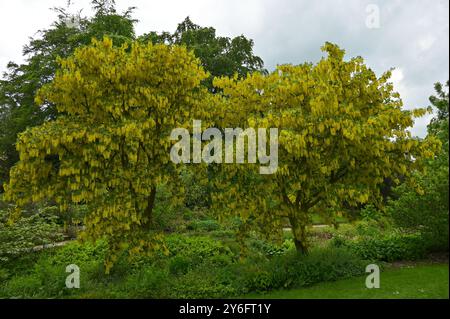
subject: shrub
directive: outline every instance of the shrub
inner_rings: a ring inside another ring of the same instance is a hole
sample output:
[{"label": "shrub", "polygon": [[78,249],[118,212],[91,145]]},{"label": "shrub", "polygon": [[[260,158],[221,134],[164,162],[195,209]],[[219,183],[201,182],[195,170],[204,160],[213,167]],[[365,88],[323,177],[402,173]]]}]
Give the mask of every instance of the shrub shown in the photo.
[{"label": "shrub", "polygon": [[0,284],[4,282],[10,277],[10,273],[7,269],[1,268],[0,269]]},{"label": "shrub", "polygon": [[199,261],[205,260],[211,257],[219,255],[233,255],[230,249],[222,244],[221,242],[205,236],[197,237],[192,237],[177,235],[173,235],[166,238],[166,244],[171,256],[179,256],[190,257],[194,262]]},{"label": "shrub", "polygon": [[0,261],[4,262],[11,258],[14,258],[32,250],[33,246],[43,245],[62,240],[63,237],[56,222],[56,216],[50,216],[37,213],[32,214],[29,216],[23,216],[11,223],[10,220],[11,211],[7,210],[0,211]]},{"label": "shrub", "polygon": [[9,281],[4,284],[0,290],[0,298],[30,298],[37,297],[41,294],[43,289],[41,280],[33,274],[32,275],[16,276],[12,277]]},{"label": "shrub", "polygon": [[[65,267],[52,265],[48,259],[44,258],[40,258],[34,266],[32,266],[29,272],[20,274],[15,274],[0,288],[0,297],[15,298],[35,298],[60,297],[69,292],[65,288],[65,277],[66,279]],[[44,253],[40,256],[43,257]]]},{"label": "shrub", "polygon": [[218,268],[211,269],[210,265],[205,265],[189,272],[185,275],[176,278],[173,282],[170,289],[170,298],[196,299],[201,298],[223,298],[235,296],[239,293],[233,285],[234,281],[223,280],[229,276],[221,276]]},{"label": "shrub", "polygon": [[[65,287],[65,280],[68,274],[65,271],[67,265],[54,265],[50,259],[40,259],[34,268],[33,274],[40,280],[41,284],[40,291],[40,295],[45,296],[62,296],[71,292]],[[81,268],[84,274],[85,269]],[[83,275],[79,278],[82,279]]]},{"label": "shrub", "polygon": [[333,231],[334,234],[338,234],[342,235],[347,238],[356,239],[361,237],[365,237],[378,236],[394,231],[394,229],[387,224],[384,219],[377,220],[369,219],[365,220],[359,221],[353,224],[343,225],[338,229]]},{"label": "shrub", "polygon": [[212,265],[212,266],[216,266],[221,267],[229,265],[233,263],[232,255],[216,255],[209,258],[208,263]]},{"label": "shrub", "polygon": [[64,265],[75,264],[80,265],[86,263],[95,261],[102,262],[104,261],[108,248],[108,244],[104,241],[99,241],[94,244],[89,242],[83,243],[76,242],[72,242],[54,251],[49,258],[50,262],[55,265]]},{"label": "shrub", "polygon": [[125,286],[123,290],[121,296],[125,295],[131,298],[168,298],[167,286],[169,282],[169,275],[165,269],[161,269],[151,266],[150,267],[146,267],[134,273],[126,279]]},{"label": "shrub", "polygon": [[282,255],[288,251],[294,248],[294,242],[290,239],[284,240],[281,245],[265,240],[261,240],[257,239],[252,241],[251,242],[251,248],[257,251],[257,252],[261,252],[264,256],[270,257]]},{"label": "shrub", "polygon": [[373,205],[371,204],[369,204],[360,210],[360,215],[362,219],[367,220],[378,220],[380,217],[380,213],[378,209]]},{"label": "shrub", "polygon": [[413,189],[408,188],[405,184],[398,187],[395,190],[399,198],[389,203],[388,209],[397,226],[408,230],[419,231],[423,234],[424,242],[428,250],[435,251],[444,250],[448,250],[449,226],[449,196],[448,159],[444,167],[431,167],[427,175],[417,175],[418,182],[424,193],[420,195]]},{"label": "shrub", "polygon": [[299,255],[293,250],[279,256],[276,256],[266,263],[258,265],[250,264],[237,267],[242,277],[237,281],[242,282],[241,291],[245,293],[252,291],[262,292],[274,289],[282,289],[292,287],[301,287],[324,281],[332,281],[353,276],[361,275],[365,273],[365,267],[369,263],[350,253],[350,251],[344,248],[318,248],[311,251],[309,255]]},{"label": "shrub", "polygon": [[366,237],[357,241],[347,242],[341,245],[347,246],[349,249],[362,258],[372,260],[386,261],[389,262],[399,260],[413,260],[423,258],[426,252],[426,248],[424,245],[423,238],[418,234],[402,234],[392,233],[392,234],[376,237]]},{"label": "shrub", "polygon": [[220,226],[217,221],[213,220],[195,220],[188,223],[187,228],[188,230],[201,231],[208,232],[217,230],[221,227]]},{"label": "shrub", "polygon": [[123,277],[130,271],[128,262],[124,255],[119,257],[111,271],[109,276],[105,274],[105,269],[104,262],[108,249],[108,244],[104,241],[99,241],[95,243],[85,242],[87,243],[72,242],[62,247],[46,252],[46,256],[43,255],[38,262],[38,264],[43,261],[55,268],[58,273],[62,273],[66,277],[65,268],[72,263],[79,267],[82,274],[81,279],[81,284],[85,287],[91,284],[100,283],[106,283],[119,277]]},{"label": "shrub", "polygon": [[203,171],[195,171],[190,168],[186,168],[182,170],[181,177],[182,182],[185,189],[186,189],[184,202],[186,207],[193,208],[201,207],[205,208],[210,206],[210,189],[209,191],[207,172]]},{"label": "shrub", "polygon": [[160,184],[158,188],[155,205],[153,212],[152,222],[155,229],[169,231],[173,231],[178,225],[182,219],[183,214],[180,196],[174,192],[172,188],[165,184]]},{"label": "shrub", "polygon": [[[82,244],[76,242],[70,243],[64,246],[45,250],[38,253],[32,253],[36,259],[33,264],[27,263],[28,255],[21,258],[16,262],[25,261],[30,269],[27,271],[14,271],[15,276],[11,278],[0,290],[0,295],[9,296],[19,296],[22,298],[56,298],[54,297],[64,298],[93,290],[117,279],[118,275],[122,271],[122,276],[125,272],[129,272],[129,267],[122,264],[120,259],[110,276],[106,276],[103,261],[108,246],[105,242],[101,241],[95,244],[87,243]],[[81,270],[80,283],[81,289],[66,289],[65,280],[68,275],[65,268],[71,264],[76,264]]]},{"label": "shrub", "polygon": [[247,276],[244,281],[245,287],[248,291],[258,291],[258,292],[271,290],[280,286],[276,282],[275,277],[273,273],[272,274],[265,270],[260,269],[256,267],[249,268],[251,275]]},{"label": "shrub", "polygon": [[169,270],[171,274],[176,275],[186,274],[190,269],[192,264],[193,263],[191,258],[183,256],[175,256],[170,260],[169,265]]}]

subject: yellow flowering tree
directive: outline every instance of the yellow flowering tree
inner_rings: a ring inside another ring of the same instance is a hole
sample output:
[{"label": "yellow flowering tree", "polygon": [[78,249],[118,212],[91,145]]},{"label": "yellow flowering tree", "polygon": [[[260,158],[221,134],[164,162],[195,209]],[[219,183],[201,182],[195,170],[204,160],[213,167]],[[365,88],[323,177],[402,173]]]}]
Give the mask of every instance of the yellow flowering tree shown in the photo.
[{"label": "yellow flowering tree", "polygon": [[217,177],[215,201],[228,214],[239,214],[246,220],[252,220],[269,234],[275,234],[289,220],[297,250],[307,253],[308,247],[306,232],[313,213],[318,213],[331,223],[345,208],[371,202],[381,204],[380,185],[386,177],[398,182],[398,176],[409,177],[412,172],[420,168],[418,158],[431,157],[440,145],[433,137],[423,140],[412,138],[407,128],[413,125],[414,117],[424,115],[426,109],[404,110],[399,94],[393,91],[393,85],[389,81],[390,71],[378,77],[364,63],[360,57],[344,61],[344,51],[335,45],[326,43],[323,49],[328,55],[316,64],[306,63],[298,66],[282,65],[269,75],[254,74],[243,80],[227,77],[215,80],[214,85],[222,89],[222,100],[216,124],[221,127],[262,128],[279,128],[279,141],[278,170],[272,175],[258,175],[259,164],[223,164]]},{"label": "yellow flowering tree", "polygon": [[[183,47],[134,43],[129,46],[113,47],[111,39],[106,38],[102,41],[93,41],[93,45],[77,49],[73,56],[60,62],[60,69],[51,83],[40,90],[36,99],[38,103],[49,102],[56,105],[59,115],[57,119],[21,133],[17,146],[21,160],[12,168],[10,182],[6,189],[6,197],[21,206],[31,201],[35,202],[45,199],[54,199],[63,209],[72,204],[88,204],[89,212],[85,222],[86,227],[85,236],[91,240],[107,236],[114,251],[127,247],[136,252],[160,247],[159,235],[152,232],[152,216],[158,185],[166,183],[177,187],[178,167],[170,161],[170,149],[173,143],[170,139],[171,130],[175,127],[189,128],[193,118],[205,118],[208,111],[205,101],[208,93],[200,82],[208,77],[194,56]],[[116,257],[112,254],[111,263]]]}]

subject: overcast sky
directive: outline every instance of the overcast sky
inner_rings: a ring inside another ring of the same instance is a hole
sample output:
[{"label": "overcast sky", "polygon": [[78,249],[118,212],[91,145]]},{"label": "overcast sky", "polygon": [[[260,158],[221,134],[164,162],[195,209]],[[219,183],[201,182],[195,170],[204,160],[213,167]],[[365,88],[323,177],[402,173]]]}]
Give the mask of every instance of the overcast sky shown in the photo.
[{"label": "overcast sky", "polygon": [[[429,105],[428,97],[434,93],[433,84],[438,81],[445,82],[449,77],[449,0],[321,0],[315,1],[301,0],[199,0],[195,1],[177,0],[151,1],[145,0],[116,0],[118,9],[123,10],[130,6],[138,6],[134,16],[139,20],[136,29],[138,35],[150,31],[174,31],[178,23],[189,15],[196,24],[215,27],[220,36],[235,36],[243,34],[255,41],[255,53],[265,61],[266,68],[272,70],[278,64],[289,63],[298,64],[306,61],[317,62],[322,55],[320,48],[326,41],[334,42],[346,49],[347,57],[360,55],[365,58],[367,64],[379,74],[392,67],[397,68],[392,77],[396,89],[400,93],[407,108],[424,107]],[[48,28],[57,15],[48,8],[65,5],[66,0],[0,0],[0,72],[4,71],[8,61],[22,62],[22,47],[37,30]],[[411,133],[424,137],[429,116],[417,120]],[[75,0],[75,8],[84,8],[84,15],[90,15],[90,0]]]}]

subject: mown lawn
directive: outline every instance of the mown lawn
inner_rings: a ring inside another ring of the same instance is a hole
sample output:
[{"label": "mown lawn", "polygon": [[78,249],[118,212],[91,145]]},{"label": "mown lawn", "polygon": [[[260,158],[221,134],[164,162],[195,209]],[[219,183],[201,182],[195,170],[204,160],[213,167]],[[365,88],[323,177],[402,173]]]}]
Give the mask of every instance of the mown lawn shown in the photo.
[{"label": "mown lawn", "polygon": [[448,264],[436,264],[430,265],[409,266],[395,269],[387,269],[380,274],[380,289],[368,289],[364,286],[366,277],[360,277],[337,281],[318,284],[311,287],[298,289],[276,291],[265,294],[251,294],[244,297],[247,298],[288,299],[387,299],[401,298],[436,299],[449,298],[449,271]]}]

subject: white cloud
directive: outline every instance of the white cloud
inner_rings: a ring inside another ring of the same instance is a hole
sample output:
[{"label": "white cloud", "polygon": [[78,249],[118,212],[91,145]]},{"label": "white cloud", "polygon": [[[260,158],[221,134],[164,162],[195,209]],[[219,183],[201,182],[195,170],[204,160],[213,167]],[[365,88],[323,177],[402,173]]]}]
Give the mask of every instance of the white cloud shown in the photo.
[{"label": "white cloud", "polygon": [[420,49],[424,51],[428,50],[432,47],[436,40],[436,38],[432,35],[428,35],[424,37],[423,37],[418,40],[418,45]]}]

